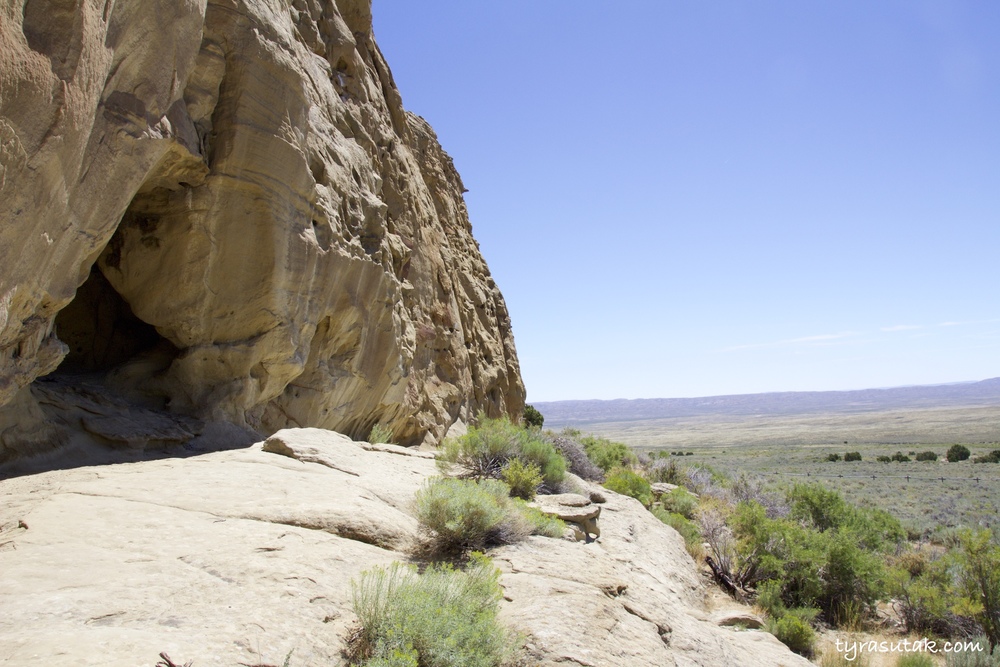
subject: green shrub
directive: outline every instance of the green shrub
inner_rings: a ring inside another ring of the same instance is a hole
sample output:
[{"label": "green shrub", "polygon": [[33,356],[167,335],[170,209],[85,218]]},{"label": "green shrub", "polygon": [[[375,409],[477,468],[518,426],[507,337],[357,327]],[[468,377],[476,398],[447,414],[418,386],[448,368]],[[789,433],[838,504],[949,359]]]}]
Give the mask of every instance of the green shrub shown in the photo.
[{"label": "green shrub", "polygon": [[510,488],[510,495],[527,500],[533,499],[543,480],[540,468],[533,463],[524,463],[518,458],[511,458],[501,473],[501,478]]},{"label": "green shrub", "polygon": [[604,485],[608,489],[639,500],[644,506],[649,507],[652,503],[652,493],[650,483],[639,475],[628,468],[619,467],[611,470],[607,476]]},{"label": "green shrub", "polygon": [[879,462],[887,463],[892,461],[892,458],[886,455],[879,455],[876,457],[876,461]]},{"label": "green shrub", "polygon": [[542,436],[563,456],[570,472],[586,480],[599,482],[603,482],[605,472],[599,468],[590,460],[582,446],[567,429],[559,436],[548,433]]},{"label": "green shrub", "polygon": [[991,650],[995,649],[1000,642],[1000,546],[995,542],[989,529],[974,531],[965,529],[959,533],[959,547],[956,554],[958,573],[957,577],[959,601],[953,610],[961,615],[971,617],[980,624],[989,642]]},{"label": "green shrub", "polygon": [[918,454],[914,458],[918,461],[935,461],[938,459],[938,455],[932,451],[926,451]]},{"label": "green shrub", "polygon": [[831,453],[826,457],[826,461],[833,462],[837,462],[841,460],[841,455],[837,453]]},{"label": "green shrub", "polygon": [[[978,636],[970,639],[960,640],[973,643],[973,649],[951,652],[946,655],[946,667],[1000,667],[1000,648],[996,648],[990,651],[988,639],[984,636]],[[975,648],[982,648],[976,651]]]},{"label": "green shrub", "polygon": [[546,514],[537,508],[528,506],[521,499],[513,499],[514,503],[521,515],[526,521],[530,529],[531,535],[538,535],[555,538],[561,537],[564,533],[567,525],[561,520],[557,518]]},{"label": "green shrub", "polygon": [[809,623],[793,613],[788,613],[780,618],[768,620],[767,628],[777,639],[786,645],[789,649],[806,657],[810,657],[813,653],[816,639],[814,630]]},{"label": "green shrub", "polygon": [[523,442],[519,458],[538,467],[541,473],[545,487],[551,491],[555,491],[565,478],[566,462],[550,443],[538,437],[533,437]]},{"label": "green shrub", "polygon": [[845,522],[850,511],[849,505],[837,491],[825,487],[817,483],[810,484],[795,484],[789,492],[788,497],[792,507],[792,516],[807,523],[821,532],[841,525]]},{"label": "green shrub", "polygon": [[734,579],[744,586],[753,586],[771,579],[780,582],[782,602],[787,607],[814,607],[823,595],[826,554],[829,544],[829,537],[790,518],[768,519],[763,506],[755,502],[739,503],[729,520],[737,543],[737,562],[733,572]]},{"label": "green shrub", "polygon": [[528,404],[524,407],[523,421],[526,426],[541,428],[544,423],[544,416],[535,408],[532,405]]},{"label": "green shrub", "polygon": [[513,522],[508,487],[500,481],[487,479],[479,482],[450,478],[436,478],[428,482],[415,496],[415,508],[419,525],[434,535],[436,547],[442,551],[481,550],[488,546],[515,542],[527,535],[519,529],[516,518]]},{"label": "green shrub", "polygon": [[927,654],[920,652],[910,652],[899,657],[896,663],[896,667],[935,667],[936,663]]},{"label": "green shrub", "polygon": [[700,560],[703,554],[702,535],[697,525],[681,514],[670,512],[662,508],[654,507],[652,513],[665,524],[670,526],[680,534],[684,540],[686,549],[691,556],[696,560]]},{"label": "green shrub", "polygon": [[946,455],[947,462],[957,462],[969,459],[971,452],[965,445],[955,444],[948,449]]},{"label": "green shrub", "polygon": [[956,601],[953,589],[953,576],[949,571],[951,567],[948,559],[929,560],[915,556],[900,558],[889,574],[888,593],[895,599],[894,606],[908,633],[930,633],[942,636],[951,636],[959,632],[960,619],[951,611]]},{"label": "green shrub", "polygon": [[676,462],[667,458],[661,457],[650,465],[647,470],[647,474],[648,480],[652,483],[668,483],[677,485],[681,485],[687,478],[686,472],[678,466]]},{"label": "green shrub", "polygon": [[975,457],[973,460],[974,463],[1000,463],[1000,450],[994,450],[988,454],[980,456]]},{"label": "green shrub", "polygon": [[614,468],[636,465],[638,461],[636,456],[627,445],[594,436],[585,436],[581,441],[588,456],[592,462],[606,473]]},{"label": "green shrub", "polygon": [[844,457],[844,461],[848,462],[853,461],[862,461],[862,457],[860,453],[856,451],[854,452],[849,452],[845,453]]},{"label": "green shrub", "polygon": [[481,479],[486,478],[499,479],[510,460],[514,458],[536,465],[541,472],[544,484],[548,490],[555,490],[565,477],[565,461],[550,443],[542,439],[538,433],[512,423],[507,419],[491,419],[480,417],[480,424],[471,427],[466,434],[456,440],[446,441],[443,451],[437,460],[444,470],[455,464],[465,469],[470,476]]},{"label": "green shrub", "polygon": [[852,628],[860,625],[863,617],[875,612],[876,604],[885,592],[886,572],[882,553],[862,548],[851,528],[842,528],[832,535],[826,552],[826,569],[823,575],[824,583],[822,594],[818,602],[831,622],[840,627]]},{"label": "green shrub", "polygon": [[892,455],[891,460],[897,462],[910,462],[911,460],[908,456],[899,451]]},{"label": "green shrub", "polygon": [[377,567],[361,574],[359,580],[352,581],[352,605],[362,627],[354,653],[366,667],[498,667],[512,663],[522,640],[499,622],[498,615],[502,593],[499,583],[499,571],[482,555],[474,554],[466,571],[458,571],[447,565],[432,565],[420,576],[415,569],[395,563],[388,568]]},{"label": "green shrub", "polygon": [[737,544],[737,554],[730,575],[741,585],[763,588],[763,601],[757,602],[774,614],[779,602],[785,608],[819,608],[830,623],[856,626],[862,617],[872,612],[885,590],[886,571],[884,564],[885,554],[895,549],[905,535],[898,522],[884,511],[850,505],[840,495],[817,484],[794,486],[787,496],[792,510],[787,518],[768,516],[759,501],[739,502],[728,521]]},{"label": "green shrub", "polygon": [[417,493],[414,500],[415,512],[420,526],[431,538],[427,546],[434,551],[445,553],[479,550],[492,546],[515,543],[532,534],[559,537],[564,527],[561,522],[551,520],[536,509],[528,507],[522,500],[510,498],[510,489],[503,481],[488,479],[478,481],[445,477],[430,480]]},{"label": "green shrub", "polygon": [[974,531],[965,529],[958,532],[953,547],[944,556],[925,563],[919,568],[908,568],[903,561],[891,574],[891,593],[896,600],[896,607],[908,631],[930,632],[944,636],[967,636],[971,627],[979,627],[983,631],[990,646],[995,647],[1000,641],[1000,545],[996,544],[989,529]]},{"label": "green shrub", "polygon": [[678,514],[689,520],[693,519],[694,513],[698,506],[698,501],[696,497],[689,492],[684,487],[679,487],[662,496],[661,501],[665,509],[669,512]]},{"label": "green shrub", "polygon": [[438,459],[439,466],[445,469],[456,464],[465,468],[471,476],[478,478],[498,478],[508,460],[516,456],[521,451],[521,443],[530,436],[527,431],[505,419],[484,419],[477,425],[471,426],[466,434],[457,439],[446,440]]},{"label": "green shrub", "polygon": [[856,534],[862,548],[882,552],[894,547],[905,538],[905,532],[898,520],[886,511],[876,508],[864,508],[855,506],[849,503],[836,491],[828,489],[819,484],[795,484],[787,496],[792,507],[792,516],[803,521],[822,532],[834,528],[845,528]]},{"label": "green shrub", "polygon": [[371,429],[368,439],[368,442],[373,444],[380,443],[384,443],[388,444],[392,442],[393,435],[391,429],[386,425],[377,422]]},{"label": "green shrub", "polygon": [[769,617],[775,618],[779,618],[785,615],[787,609],[782,598],[782,584],[777,580],[772,579],[765,581],[758,587],[756,605],[762,609]]}]

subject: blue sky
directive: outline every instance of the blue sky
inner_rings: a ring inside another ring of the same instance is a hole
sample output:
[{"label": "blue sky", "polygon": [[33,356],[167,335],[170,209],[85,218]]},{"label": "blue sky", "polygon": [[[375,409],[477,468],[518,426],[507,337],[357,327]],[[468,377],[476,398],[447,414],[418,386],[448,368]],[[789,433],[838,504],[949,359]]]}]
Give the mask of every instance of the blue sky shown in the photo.
[{"label": "blue sky", "polygon": [[976,380],[1000,375],[1000,2],[847,1],[515,0],[493,3],[452,0],[374,0],[375,33],[408,109],[429,120],[462,175],[475,236],[508,303],[529,401],[598,398],[674,397],[790,390],[831,390]]}]

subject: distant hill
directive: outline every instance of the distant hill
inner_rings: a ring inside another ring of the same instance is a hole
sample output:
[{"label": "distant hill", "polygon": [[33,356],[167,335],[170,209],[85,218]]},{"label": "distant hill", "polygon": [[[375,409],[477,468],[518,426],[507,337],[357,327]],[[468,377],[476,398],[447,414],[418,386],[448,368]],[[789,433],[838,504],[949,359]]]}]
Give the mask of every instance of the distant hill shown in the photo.
[{"label": "distant hill", "polygon": [[688,398],[577,400],[532,403],[545,416],[545,426],[555,428],[592,423],[725,415],[793,415],[823,413],[859,413],[889,410],[991,405],[1000,405],[1000,377],[974,382],[845,391],[797,392],[781,392]]}]

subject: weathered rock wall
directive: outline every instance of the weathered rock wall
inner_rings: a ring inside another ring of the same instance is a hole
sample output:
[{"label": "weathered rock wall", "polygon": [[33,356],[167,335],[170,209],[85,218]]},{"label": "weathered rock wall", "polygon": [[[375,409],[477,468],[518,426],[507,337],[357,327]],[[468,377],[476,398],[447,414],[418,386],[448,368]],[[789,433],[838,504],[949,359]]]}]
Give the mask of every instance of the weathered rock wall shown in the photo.
[{"label": "weathered rock wall", "polygon": [[4,0],[0,6],[0,395],[0,460],[50,447],[56,437],[38,416],[30,383],[59,368],[102,378],[118,391],[152,406],[205,419],[225,420],[266,432],[287,426],[319,426],[363,437],[376,422],[388,425],[399,443],[436,442],[454,420],[484,410],[489,414],[520,413],[524,395],[506,307],[473,239],[458,175],[426,121],[407,113],[372,34],[369,0]]}]

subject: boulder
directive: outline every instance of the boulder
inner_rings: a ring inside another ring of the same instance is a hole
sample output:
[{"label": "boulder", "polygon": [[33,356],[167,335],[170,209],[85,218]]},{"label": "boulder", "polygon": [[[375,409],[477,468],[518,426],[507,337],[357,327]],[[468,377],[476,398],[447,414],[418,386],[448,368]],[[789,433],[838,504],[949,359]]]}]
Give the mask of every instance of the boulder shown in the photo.
[{"label": "boulder", "polygon": [[[675,484],[662,482],[659,482],[651,484],[651,490],[655,499],[659,499],[664,495],[668,494],[679,488],[685,488]],[[690,491],[686,491],[696,499],[699,495]]]},{"label": "boulder", "polygon": [[569,523],[574,530],[574,535],[577,540],[588,541],[600,537],[600,529],[597,522],[601,512],[601,507],[582,495],[571,493],[563,494],[540,495],[530,504],[548,515]]},{"label": "boulder", "polygon": [[745,629],[759,630],[764,628],[764,622],[762,618],[752,612],[745,610],[739,611],[724,611],[714,614],[710,620],[720,626],[727,627],[733,627]]}]

